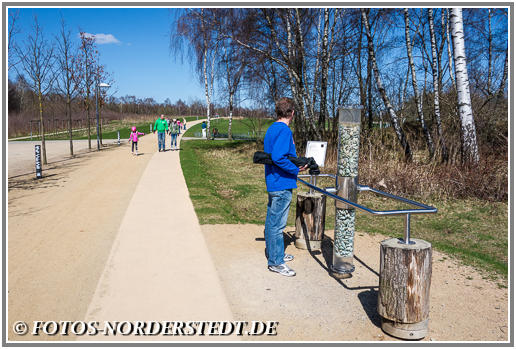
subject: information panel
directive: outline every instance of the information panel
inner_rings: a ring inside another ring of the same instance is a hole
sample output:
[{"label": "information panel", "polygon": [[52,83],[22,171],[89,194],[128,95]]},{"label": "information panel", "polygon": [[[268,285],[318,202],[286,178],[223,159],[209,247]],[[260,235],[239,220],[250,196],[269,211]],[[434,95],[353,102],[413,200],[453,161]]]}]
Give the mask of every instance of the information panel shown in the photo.
[{"label": "information panel", "polygon": [[326,156],[327,146],[327,142],[317,141],[308,141],[307,144],[306,150],[305,157],[313,157],[316,162],[319,166],[320,167],[324,167],[325,160]]},{"label": "information panel", "polygon": [[35,158],[36,174],[36,178],[38,179],[42,178],[42,173],[41,154],[41,145],[35,145]]}]

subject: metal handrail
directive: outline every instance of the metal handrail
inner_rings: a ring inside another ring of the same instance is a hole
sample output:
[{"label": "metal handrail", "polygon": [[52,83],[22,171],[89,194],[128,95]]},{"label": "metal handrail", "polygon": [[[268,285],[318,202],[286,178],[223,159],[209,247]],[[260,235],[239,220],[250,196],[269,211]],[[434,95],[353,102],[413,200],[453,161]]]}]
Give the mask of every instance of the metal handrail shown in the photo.
[{"label": "metal handrail", "polygon": [[370,191],[376,194],[386,197],[411,205],[419,207],[421,208],[417,209],[391,210],[379,211],[381,210],[374,210],[359,204],[345,199],[327,190],[335,191],[335,188],[328,188],[322,189],[303,180],[300,178],[313,177],[327,177],[336,178],[336,175],[326,174],[321,174],[316,176],[308,175],[299,175],[297,180],[307,186],[312,190],[314,190],[334,199],[342,202],[371,214],[384,216],[389,215],[406,215],[405,224],[405,239],[403,243],[407,244],[411,244],[410,239],[410,218],[411,214],[435,213],[437,212],[437,208],[430,206],[411,200],[391,194],[372,188],[368,186],[358,185],[359,191]]}]

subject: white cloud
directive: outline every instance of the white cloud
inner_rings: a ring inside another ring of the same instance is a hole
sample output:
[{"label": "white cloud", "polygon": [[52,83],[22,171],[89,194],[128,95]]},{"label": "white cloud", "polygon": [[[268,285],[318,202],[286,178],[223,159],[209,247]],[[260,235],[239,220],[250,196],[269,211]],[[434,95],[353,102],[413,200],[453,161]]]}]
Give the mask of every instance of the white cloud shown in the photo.
[{"label": "white cloud", "polygon": [[120,44],[119,40],[115,38],[115,36],[111,34],[107,34],[99,33],[98,34],[84,33],[84,36],[89,38],[93,38],[97,44]]}]

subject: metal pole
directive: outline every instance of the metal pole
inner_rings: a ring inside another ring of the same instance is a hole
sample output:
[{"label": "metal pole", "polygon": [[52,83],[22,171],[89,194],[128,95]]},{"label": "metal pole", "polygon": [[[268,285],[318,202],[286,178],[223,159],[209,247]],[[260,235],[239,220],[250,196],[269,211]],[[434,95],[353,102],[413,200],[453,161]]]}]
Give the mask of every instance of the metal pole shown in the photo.
[{"label": "metal pole", "polygon": [[99,90],[98,81],[96,84],[95,96],[96,98],[96,121],[97,139],[97,150],[100,151],[100,145],[99,126],[99,119],[98,100],[98,94]]},{"label": "metal pole", "polygon": [[[338,141],[337,175],[337,185],[338,195],[351,202],[357,202],[358,186],[357,184],[360,136],[360,121],[361,107],[343,107],[339,109]],[[355,269],[353,262],[354,239],[355,227],[355,207],[347,204],[340,201],[336,201],[335,228],[333,255],[333,263],[331,269],[333,276],[339,278],[349,278]]]},{"label": "metal pole", "polygon": [[410,223],[411,215],[410,213],[407,213],[405,219],[405,236],[404,240],[398,242],[400,243],[408,245],[415,244],[415,242],[410,240],[410,229],[411,221]]}]

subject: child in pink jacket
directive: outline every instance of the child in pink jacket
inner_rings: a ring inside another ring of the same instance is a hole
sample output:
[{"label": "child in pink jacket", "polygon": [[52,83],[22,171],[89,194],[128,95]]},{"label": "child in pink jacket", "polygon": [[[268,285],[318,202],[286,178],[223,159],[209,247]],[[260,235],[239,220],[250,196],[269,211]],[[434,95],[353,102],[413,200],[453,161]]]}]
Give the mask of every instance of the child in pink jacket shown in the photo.
[{"label": "child in pink jacket", "polygon": [[[133,126],[132,129],[132,131],[129,138],[129,141],[132,141],[132,154],[138,155],[138,136],[142,136],[145,134],[137,131],[135,126]],[[136,152],[134,152],[134,151],[136,147]]]}]

